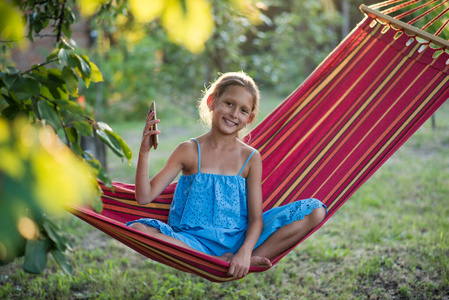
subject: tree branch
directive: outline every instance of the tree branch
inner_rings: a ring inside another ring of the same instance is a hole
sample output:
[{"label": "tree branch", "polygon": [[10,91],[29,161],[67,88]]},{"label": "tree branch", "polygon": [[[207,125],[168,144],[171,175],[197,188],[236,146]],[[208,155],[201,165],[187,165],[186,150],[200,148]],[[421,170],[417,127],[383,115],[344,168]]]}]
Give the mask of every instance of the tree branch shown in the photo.
[{"label": "tree branch", "polygon": [[24,74],[34,71],[32,70],[36,70],[43,66],[44,66],[51,63],[59,61],[59,60],[60,59],[56,58],[40,64],[30,69],[23,72],[21,73]]},{"label": "tree branch", "polygon": [[60,16],[58,18],[57,34],[56,41],[59,42],[60,42],[62,33],[62,26],[65,16],[65,9],[66,1],[64,1],[62,5]]}]

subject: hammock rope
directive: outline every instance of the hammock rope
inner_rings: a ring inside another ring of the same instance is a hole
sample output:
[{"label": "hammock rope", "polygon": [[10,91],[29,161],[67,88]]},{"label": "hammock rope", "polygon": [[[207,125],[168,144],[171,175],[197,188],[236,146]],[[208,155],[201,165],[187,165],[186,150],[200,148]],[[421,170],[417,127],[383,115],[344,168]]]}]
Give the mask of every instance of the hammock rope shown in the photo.
[{"label": "hammock rope", "polygon": [[[417,7],[401,14],[395,17],[396,19],[400,20],[429,5],[435,2],[440,1],[438,0],[432,0]],[[407,22],[410,25],[429,14],[438,8],[439,6],[444,5],[445,2],[448,2],[446,1],[444,1],[434,7],[426,11],[411,21]],[[426,30],[422,28],[420,28],[423,30]]]},{"label": "hammock rope", "polygon": [[[403,3],[404,0],[391,0],[369,6],[370,9],[374,10],[384,8],[394,4],[392,7],[380,11],[380,14],[387,16],[391,15],[394,19],[403,21],[410,25],[414,24],[435,11],[438,13],[433,19],[420,28],[423,31],[425,31],[440,19],[443,24],[436,32],[428,32],[437,37],[447,25],[449,23],[447,14],[449,10],[447,6],[448,0],[411,0]],[[409,21],[404,20],[409,16],[420,10],[424,10],[424,11]],[[413,6],[400,14],[399,11],[411,6]],[[399,15],[393,15],[398,11]],[[364,12],[366,11],[362,8]],[[419,3],[423,4],[418,5]],[[419,6],[414,7],[415,5]]]},{"label": "hammock rope", "polygon": [[[418,16],[408,22],[406,22],[410,25],[414,24],[416,22],[426,16],[430,14],[435,10],[439,8],[440,5],[442,5],[448,1],[449,1],[449,0],[447,0],[432,8]],[[438,15],[436,19],[435,17],[435,20],[439,19],[439,17]],[[424,26],[423,28],[422,26],[421,30],[425,30]],[[428,25],[430,23],[429,21]],[[437,35],[436,33],[435,35]]]},{"label": "hammock rope", "polygon": [[[325,223],[449,97],[449,54],[444,51],[435,56],[439,49],[425,47],[409,34],[411,26],[367,7],[361,7],[367,16],[292,94],[255,128],[245,140],[262,154],[263,166],[262,185],[264,210],[309,197],[318,198],[328,206],[328,214],[323,222],[303,239],[309,237]],[[144,206],[137,205],[134,195],[134,184],[114,183],[114,191],[100,183],[103,193],[104,210],[99,214],[87,207],[74,206],[66,207],[69,211],[133,249],[149,258],[185,272],[189,272],[215,282],[224,282],[238,279],[227,275],[228,263],[157,239],[126,226],[126,222],[143,217],[154,218],[166,222],[176,183],[172,184],[153,202]],[[273,266],[291,251],[294,247],[272,259]],[[267,269],[251,267],[250,272],[261,272]],[[449,49],[444,40],[438,44],[441,49]],[[397,32],[408,32],[398,37]],[[415,28],[419,35],[424,34]]]},{"label": "hammock rope", "polygon": [[[449,17],[448,20],[445,21],[445,22],[439,29],[435,34],[437,36],[439,36],[445,27],[448,26],[449,22]],[[448,10],[445,11],[448,12]]]}]

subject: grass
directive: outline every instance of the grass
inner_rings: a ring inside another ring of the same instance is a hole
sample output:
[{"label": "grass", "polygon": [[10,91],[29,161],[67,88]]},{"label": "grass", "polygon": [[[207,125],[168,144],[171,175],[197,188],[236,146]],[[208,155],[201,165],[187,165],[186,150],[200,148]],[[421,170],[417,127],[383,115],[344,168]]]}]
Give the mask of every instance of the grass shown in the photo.
[{"label": "grass", "polygon": [[[449,217],[448,199],[449,191],[449,102],[436,113],[437,128],[432,130],[430,123],[426,123],[368,182],[363,185],[341,209],[318,231],[288,255],[272,269],[263,273],[252,274],[241,280],[223,284],[211,283],[201,278],[175,270],[147,259],[78,219],[70,215],[57,219],[60,225],[69,235],[75,251],[66,254],[74,269],[74,276],[64,275],[51,258],[43,275],[26,274],[21,270],[20,259],[0,269],[0,298],[11,299],[47,298],[52,299],[120,298],[133,299],[353,299],[449,299]],[[152,166],[157,170],[177,143],[205,131],[190,119],[182,118],[170,124],[160,123],[162,132],[160,148],[153,154]],[[114,180],[133,182],[135,166],[135,158],[130,166],[109,155],[109,171]],[[141,131],[141,122],[113,126],[128,142],[136,155]],[[268,95],[267,112],[278,104],[276,96]]]}]

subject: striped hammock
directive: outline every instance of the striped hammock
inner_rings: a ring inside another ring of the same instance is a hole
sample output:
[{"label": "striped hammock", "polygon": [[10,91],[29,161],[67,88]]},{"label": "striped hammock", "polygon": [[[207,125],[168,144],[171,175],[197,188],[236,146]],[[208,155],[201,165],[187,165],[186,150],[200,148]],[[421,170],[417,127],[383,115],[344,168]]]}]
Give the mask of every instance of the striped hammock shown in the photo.
[{"label": "striped hammock", "polygon": [[[364,7],[366,17],[340,45],[332,52],[303,84],[251,132],[246,141],[261,152],[263,160],[263,209],[266,210],[301,199],[313,197],[320,199],[328,206],[329,212],[325,220],[302,240],[307,238],[331,217],[351,196],[449,97],[449,54],[443,48],[449,49],[447,42],[438,38],[431,40],[438,50],[419,42],[415,36],[410,36],[411,29],[401,22],[390,24],[389,16],[379,15],[377,11]],[[100,214],[89,208],[75,206],[68,208],[72,213],[140,253],[154,260],[183,271],[192,273],[215,282],[223,282],[237,279],[227,275],[228,263],[157,239],[125,226],[125,222],[143,217],[155,218],[166,222],[176,183],[172,184],[154,202],[144,206],[137,205],[134,195],[134,185],[114,183],[114,192],[102,184],[104,208]],[[292,249],[272,259],[273,266]],[[267,269],[251,267],[250,272],[260,272]]]}]

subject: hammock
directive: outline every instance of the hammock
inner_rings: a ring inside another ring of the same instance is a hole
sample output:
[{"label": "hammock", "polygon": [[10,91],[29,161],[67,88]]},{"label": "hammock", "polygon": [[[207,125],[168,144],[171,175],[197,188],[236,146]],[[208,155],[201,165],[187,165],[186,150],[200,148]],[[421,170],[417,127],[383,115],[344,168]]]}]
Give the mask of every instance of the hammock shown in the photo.
[{"label": "hammock", "polygon": [[[366,17],[358,26],[287,99],[253,130],[246,140],[261,152],[263,163],[263,211],[301,199],[314,197],[319,199],[328,206],[328,215],[323,222],[303,239],[307,238],[331,217],[347,200],[449,97],[449,55],[442,50],[449,49],[449,43],[433,35],[427,36],[427,44],[418,43],[415,32],[422,34],[420,30],[363,6]],[[125,226],[125,222],[143,217],[155,218],[166,222],[176,183],[169,186],[157,200],[145,206],[137,205],[134,196],[134,185],[114,182],[114,192],[102,184],[104,209],[100,214],[87,207],[74,206],[66,208],[72,213],[140,253],[154,260],[183,271],[192,273],[215,282],[223,282],[238,279],[227,275],[228,263],[157,239]],[[272,259],[273,266],[293,248]],[[250,272],[261,272],[267,269],[251,267]],[[431,48],[430,41],[438,49]]]}]

